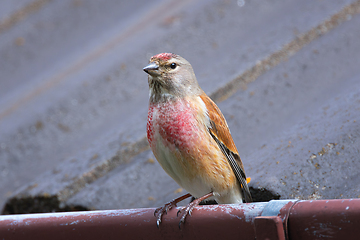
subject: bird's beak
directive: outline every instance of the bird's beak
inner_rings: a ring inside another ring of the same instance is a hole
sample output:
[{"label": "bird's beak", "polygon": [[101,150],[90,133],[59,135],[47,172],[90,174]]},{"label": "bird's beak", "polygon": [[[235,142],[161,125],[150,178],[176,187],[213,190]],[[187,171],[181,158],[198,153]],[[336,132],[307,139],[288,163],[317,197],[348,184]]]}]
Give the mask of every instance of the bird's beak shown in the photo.
[{"label": "bird's beak", "polygon": [[151,72],[159,69],[159,68],[158,64],[154,63],[156,62],[152,62],[145,67],[143,69],[146,73],[151,74],[153,73]]}]

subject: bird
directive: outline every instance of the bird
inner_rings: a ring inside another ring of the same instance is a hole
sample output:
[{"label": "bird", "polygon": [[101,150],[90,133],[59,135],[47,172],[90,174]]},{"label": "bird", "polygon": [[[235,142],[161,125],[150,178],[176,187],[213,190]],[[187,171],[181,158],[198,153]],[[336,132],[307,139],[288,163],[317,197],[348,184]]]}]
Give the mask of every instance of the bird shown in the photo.
[{"label": "bird", "polygon": [[226,121],[218,106],[212,101],[200,87],[191,64],[185,58],[173,53],[160,53],[151,57],[148,65],[142,69],[148,74],[149,96],[149,105],[146,131],[148,143],[155,157],[163,169],[188,193],[167,203],[162,207],[157,208],[154,213],[158,228],[164,214],[176,207],[177,203],[192,196],[196,199],[178,211],[177,216],[181,215],[179,223],[180,229],[186,218],[202,200],[214,200],[220,204],[243,203],[253,202],[247,182],[249,181],[245,174],[244,167]]}]

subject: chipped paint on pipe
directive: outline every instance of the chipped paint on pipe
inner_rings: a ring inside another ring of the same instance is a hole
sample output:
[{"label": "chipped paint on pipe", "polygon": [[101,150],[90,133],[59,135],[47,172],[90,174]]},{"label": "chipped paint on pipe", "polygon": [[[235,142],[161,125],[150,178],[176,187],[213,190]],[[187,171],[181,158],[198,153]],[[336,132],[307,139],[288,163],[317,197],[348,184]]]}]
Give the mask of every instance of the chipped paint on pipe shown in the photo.
[{"label": "chipped paint on pipe", "polygon": [[289,239],[295,240],[300,239],[321,239],[325,238],[338,239],[360,239],[360,199],[337,199],[334,200],[300,201],[293,206],[289,215],[289,220],[288,224],[289,230]]},{"label": "chipped paint on pipe", "polygon": [[[255,229],[255,220],[258,216],[260,227],[274,219],[281,219],[284,228],[280,227],[279,223],[274,225],[278,229],[274,233],[281,235],[281,229],[285,231],[285,235],[290,239],[316,239],[330,237],[334,239],[356,239],[360,234],[360,199],[349,199],[345,200],[326,200],[308,201],[286,200],[275,200],[268,203],[259,203],[199,206],[195,208],[192,215],[188,217],[182,229],[178,228],[179,219],[176,215],[177,209],[171,210],[163,219],[159,230],[156,226],[156,220],[153,214],[154,209],[131,209],[100,211],[58,213],[12,215],[0,216],[0,240],[41,239],[120,239],[238,239],[251,239],[262,235],[256,232],[264,229],[264,227]],[[270,230],[274,230],[270,225]]]},{"label": "chipped paint on pipe", "polygon": [[9,239],[13,240],[22,239],[79,239],[80,236],[83,239],[119,239],[120,236],[123,239],[178,239],[182,238],[191,239],[211,239],[215,237],[229,239],[238,239],[240,235],[245,236],[254,236],[254,228],[253,226],[254,218],[260,215],[266,203],[254,203],[250,204],[241,204],[200,206],[196,208],[191,216],[186,219],[186,223],[180,231],[178,227],[179,219],[176,215],[177,211],[176,209],[171,210],[164,218],[159,230],[156,226],[156,220],[153,214],[155,209],[141,209],[121,210],[57,213],[13,215],[0,216],[0,239]]}]

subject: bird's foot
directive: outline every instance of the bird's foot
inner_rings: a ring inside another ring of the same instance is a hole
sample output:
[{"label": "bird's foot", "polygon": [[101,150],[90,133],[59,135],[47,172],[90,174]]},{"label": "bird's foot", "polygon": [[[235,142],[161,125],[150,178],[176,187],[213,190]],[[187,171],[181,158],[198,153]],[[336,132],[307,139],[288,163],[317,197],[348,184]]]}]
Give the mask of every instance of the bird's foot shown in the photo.
[{"label": "bird's foot", "polygon": [[162,220],[162,216],[163,216],[165,212],[166,215],[168,211],[177,206],[177,203],[187,198],[191,197],[191,194],[188,193],[184,195],[177,198],[173,200],[168,203],[167,203],[162,207],[160,207],[155,210],[154,215],[157,219],[157,227],[159,228]]},{"label": "bird's foot", "polygon": [[178,211],[177,214],[178,217],[180,213],[181,215],[181,216],[179,224],[179,229],[181,229],[181,225],[184,224],[185,224],[185,220],[188,215],[192,216],[191,215],[191,214],[194,208],[200,204],[200,202],[214,195],[213,192],[211,192],[199,198],[195,199],[186,206]]},{"label": "bird's foot", "polygon": [[179,209],[177,213],[177,216],[181,215],[181,217],[179,223],[179,229],[181,229],[181,225],[184,224],[185,224],[185,220],[188,215],[191,216],[191,214],[193,210],[201,201],[202,200],[198,201],[196,199],[183,208]]},{"label": "bird's foot", "polygon": [[157,208],[154,213],[154,215],[157,219],[157,226],[159,229],[162,218],[162,217],[165,213],[166,215],[168,211],[177,206],[177,202],[174,200],[171,201],[167,203],[162,207]]}]

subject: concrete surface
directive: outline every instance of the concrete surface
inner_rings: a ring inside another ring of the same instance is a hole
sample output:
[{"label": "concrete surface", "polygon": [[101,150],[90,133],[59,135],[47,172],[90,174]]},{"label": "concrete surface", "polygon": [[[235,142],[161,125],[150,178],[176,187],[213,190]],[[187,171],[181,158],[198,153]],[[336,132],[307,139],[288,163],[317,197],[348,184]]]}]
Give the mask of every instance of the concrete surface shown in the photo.
[{"label": "concrete surface", "polygon": [[[67,0],[59,1],[28,1],[22,6],[6,1],[8,12],[0,10],[0,120],[0,206],[9,201],[3,213],[48,210],[133,208],[158,206],[183,192],[161,169],[149,150],[144,137],[148,96],[147,75],[141,71],[150,56],[160,52],[174,52],[188,59],[192,64],[200,84],[207,93],[213,93],[214,99],[227,99],[218,104],[227,119],[247,172],[252,179],[250,185],[258,201],[273,198],[324,198],[357,197],[356,169],[359,150],[358,134],[360,118],[358,113],[359,65],[359,1],[275,1],[265,3],[261,1],[247,1],[240,7],[236,1],[135,1],[127,3],[110,0],[100,2],[96,1]],[[344,171],[334,179],[334,165],[340,159],[346,162]],[[262,69],[251,76],[251,69]],[[275,53],[284,52],[281,58]],[[291,152],[285,146],[290,145]]]}]

